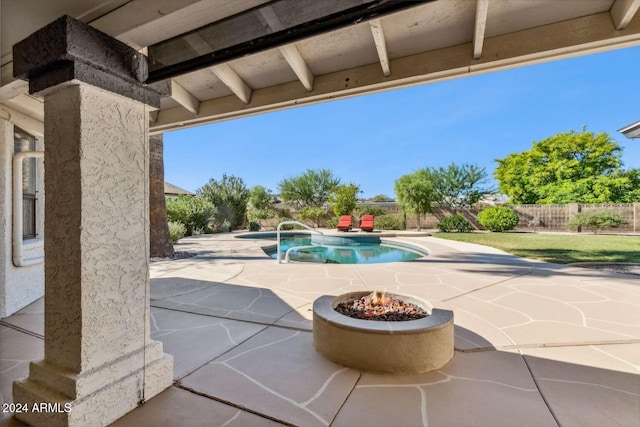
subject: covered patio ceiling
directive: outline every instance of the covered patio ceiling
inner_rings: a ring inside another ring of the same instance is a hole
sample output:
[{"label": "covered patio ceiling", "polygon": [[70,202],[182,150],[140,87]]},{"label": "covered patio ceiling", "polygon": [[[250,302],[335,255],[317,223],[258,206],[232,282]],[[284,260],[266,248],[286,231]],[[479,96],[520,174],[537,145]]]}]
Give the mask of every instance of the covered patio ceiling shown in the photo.
[{"label": "covered patio ceiling", "polygon": [[[311,32],[302,37],[279,37],[254,49],[230,51],[239,47],[231,42],[224,60],[209,65],[201,61],[200,68],[171,77],[172,96],[163,98],[160,109],[150,113],[151,132],[156,133],[340,98],[455,78],[591,53],[640,45],[640,0],[468,0],[388,1],[360,0],[348,4],[400,4],[400,10],[385,14],[363,14],[363,18],[345,22],[338,28],[324,28],[316,34]],[[65,14],[81,20],[137,49],[153,53],[156,44],[192,31],[180,45],[187,55],[204,56],[215,50],[214,41],[231,36],[240,37],[237,43],[254,44],[274,34],[285,35],[310,9],[294,6],[309,3],[277,0],[50,0],[43,2],[36,0],[1,0],[1,49],[0,102],[18,123],[36,133],[43,133],[43,105],[41,100],[28,94],[28,84],[13,77],[12,46],[36,30]],[[318,3],[329,10],[343,10],[345,0],[324,0]],[[213,23],[214,37],[206,40],[196,30]],[[243,34],[260,30],[257,36]],[[319,19],[313,14],[309,20]]]}]

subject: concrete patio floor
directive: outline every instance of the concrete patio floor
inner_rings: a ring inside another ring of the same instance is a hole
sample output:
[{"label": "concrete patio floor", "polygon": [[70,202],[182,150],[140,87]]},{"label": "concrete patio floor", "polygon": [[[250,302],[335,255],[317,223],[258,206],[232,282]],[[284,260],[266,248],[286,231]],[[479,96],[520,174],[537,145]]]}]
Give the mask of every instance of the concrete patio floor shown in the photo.
[{"label": "concrete patio floor", "polygon": [[[640,426],[640,277],[527,260],[486,247],[421,236],[391,238],[427,248],[431,255],[413,262],[360,265],[277,264],[260,249],[271,242],[236,238],[237,232],[182,239],[176,250],[198,252],[198,256],[183,260],[155,262],[151,266],[151,336],[163,342],[165,352],[175,355],[174,386],[114,423],[119,426],[425,426]],[[319,296],[374,289],[413,295],[424,299],[441,301],[455,311],[455,358],[440,370],[421,375],[395,376],[362,372],[331,363],[314,351],[312,344],[312,302]],[[4,402],[12,401],[11,382],[28,374],[28,361],[43,358],[43,304],[42,299],[1,322],[0,389]],[[3,414],[2,425],[21,425],[8,414]]]}]

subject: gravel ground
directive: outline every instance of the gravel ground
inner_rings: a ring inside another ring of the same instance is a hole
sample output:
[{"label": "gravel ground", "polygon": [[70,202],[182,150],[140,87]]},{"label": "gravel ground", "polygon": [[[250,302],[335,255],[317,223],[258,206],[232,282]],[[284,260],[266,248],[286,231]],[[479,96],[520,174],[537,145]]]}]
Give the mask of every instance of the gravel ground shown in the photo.
[{"label": "gravel ground", "polygon": [[153,257],[149,260],[152,262],[167,261],[173,260],[177,260],[189,258],[197,255],[197,253],[193,252],[180,252],[176,251],[172,257]]}]

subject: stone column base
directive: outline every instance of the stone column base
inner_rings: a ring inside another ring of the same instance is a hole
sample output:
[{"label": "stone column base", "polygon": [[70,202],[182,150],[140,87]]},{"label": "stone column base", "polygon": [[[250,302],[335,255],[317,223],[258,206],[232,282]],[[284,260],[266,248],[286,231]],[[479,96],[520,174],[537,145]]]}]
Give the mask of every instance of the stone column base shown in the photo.
[{"label": "stone column base", "polygon": [[[13,384],[13,400],[24,411],[15,413],[16,419],[35,426],[96,426],[109,424],[135,408],[144,399],[150,399],[171,385],[173,381],[173,356],[163,353],[161,342],[151,341],[146,347],[114,360],[100,367],[77,374],[57,367],[45,361],[31,363],[29,378]],[[143,356],[146,362],[142,367]]]}]

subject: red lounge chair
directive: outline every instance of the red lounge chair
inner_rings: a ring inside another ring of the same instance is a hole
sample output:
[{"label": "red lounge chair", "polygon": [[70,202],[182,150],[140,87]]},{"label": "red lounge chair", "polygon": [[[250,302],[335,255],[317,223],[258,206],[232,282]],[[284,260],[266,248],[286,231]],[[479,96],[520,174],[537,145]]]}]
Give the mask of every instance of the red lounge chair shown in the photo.
[{"label": "red lounge chair", "polygon": [[360,226],[360,230],[363,231],[372,232],[374,228],[374,215],[363,215],[361,218]]},{"label": "red lounge chair", "polygon": [[344,232],[351,230],[352,226],[352,217],[349,215],[344,215],[340,217],[340,221],[337,225],[337,229],[340,231],[346,231]]}]

